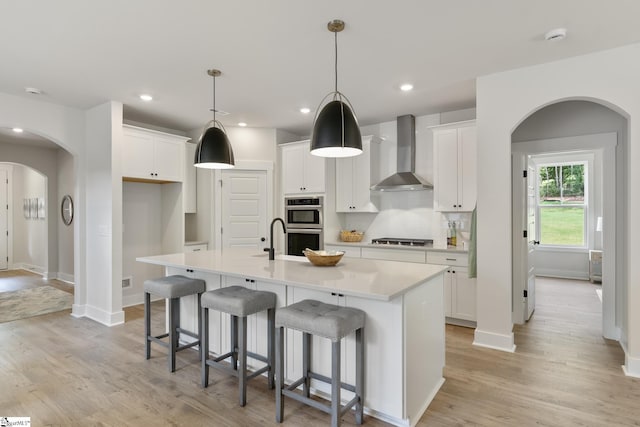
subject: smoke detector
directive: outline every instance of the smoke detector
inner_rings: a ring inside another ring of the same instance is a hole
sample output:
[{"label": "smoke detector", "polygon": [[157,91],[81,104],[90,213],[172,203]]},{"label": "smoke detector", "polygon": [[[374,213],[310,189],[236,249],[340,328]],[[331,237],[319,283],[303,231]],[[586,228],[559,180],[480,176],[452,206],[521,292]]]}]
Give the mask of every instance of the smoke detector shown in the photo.
[{"label": "smoke detector", "polygon": [[549,31],[545,34],[545,40],[549,41],[560,40],[566,38],[567,30],[564,28],[556,28],[558,29],[553,29]]},{"label": "smoke detector", "polygon": [[38,95],[42,94],[42,91],[39,89],[32,87],[26,87],[24,88],[25,92],[26,92],[30,94]]}]

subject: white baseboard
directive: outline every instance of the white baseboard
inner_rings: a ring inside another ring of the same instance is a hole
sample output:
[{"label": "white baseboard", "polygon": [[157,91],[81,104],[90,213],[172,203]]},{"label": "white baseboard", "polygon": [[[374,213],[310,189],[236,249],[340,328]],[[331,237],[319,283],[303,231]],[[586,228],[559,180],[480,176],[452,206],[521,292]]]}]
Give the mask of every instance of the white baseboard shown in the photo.
[{"label": "white baseboard", "polygon": [[124,323],[124,311],[122,311],[111,313],[105,311],[94,306],[86,305],[84,310],[85,314],[84,317],[87,317],[95,321],[110,327]]},{"label": "white baseboard", "polygon": [[[123,295],[123,307],[128,307],[143,304],[144,302],[144,293],[140,294],[140,293],[136,294],[128,295]],[[157,300],[162,298],[152,298],[152,302],[153,301]]]},{"label": "white baseboard", "polygon": [[33,265],[26,263],[18,263],[12,265],[12,269],[20,269],[32,272],[38,274],[42,276],[46,279],[45,274],[47,274],[44,267]]},{"label": "white baseboard", "polygon": [[588,272],[570,270],[556,269],[552,269],[536,268],[535,272],[536,276],[556,278],[566,279],[585,280],[589,280],[589,276]]},{"label": "white baseboard", "polygon": [[640,358],[630,356],[625,344],[621,340],[620,344],[625,354],[625,365],[622,365],[622,369],[625,375],[631,377],[640,378]]},{"label": "white baseboard", "polygon": [[481,330],[476,328],[474,335],[474,340],[473,345],[507,352],[515,352],[516,346],[514,342],[514,333],[506,334],[499,334]]},{"label": "white baseboard", "polygon": [[56,279],[70,284],[75,284],[74,275],[72,274],[70,274],[58,272],[56,276],[57,276]]}]

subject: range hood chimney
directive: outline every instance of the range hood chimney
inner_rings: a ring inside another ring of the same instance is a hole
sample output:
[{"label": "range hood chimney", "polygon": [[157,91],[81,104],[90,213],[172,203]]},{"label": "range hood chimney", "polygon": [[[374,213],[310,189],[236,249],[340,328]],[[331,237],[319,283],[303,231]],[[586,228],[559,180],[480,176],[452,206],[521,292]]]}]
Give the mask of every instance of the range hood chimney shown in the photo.
[{"label": "range hood chimney", "polygon": [[397,117],[397,172],[382,181],[376,185],[372,186],[370,190],[379,191],[399,191],[422,190],[433,189],[433,185],[422,178],[415,174],[415,147],[416,143],[415,134],[415,117],[412,115],[405,115]]}]

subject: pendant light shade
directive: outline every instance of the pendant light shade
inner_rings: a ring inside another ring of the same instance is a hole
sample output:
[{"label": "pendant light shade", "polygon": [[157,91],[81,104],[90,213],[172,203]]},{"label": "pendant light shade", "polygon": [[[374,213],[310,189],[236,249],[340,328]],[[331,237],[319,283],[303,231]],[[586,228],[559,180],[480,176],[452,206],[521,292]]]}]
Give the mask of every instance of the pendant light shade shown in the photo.
[{"label": "pendant light shade", "polygon": [[213,77],[213,119],[206,124],[200,137],[196,150],[194,165],[199,168],[216,169],[226,169],[233,168],[235,163],[232,147],[222,124],[215,117],[216,112],[215,101],[215,78],[222,73],[218,70],[208,70],[207,73]]},{"label": "pendant light shade", "polygon": [[209,127],[213,120],[206,125],[203,135],[201,137],[196,149],[194,164],[196,167],[212,169],[228,169],[234,167],[234,157],[231,145],[226,134],[221,128],[213,126]]},{"label": "pendant light shade", "polygon": [[313,128],[313,136],[311,146],[311,154],[323,157],[336,157],[334,158],[356,156],[362,152],[362,140],[359,126],[355,117],[350,107],[346,102],[339,100],[335,100],[328,103],[318,115]]},{"label": "pendant light shade", "polygon": [[[334,33],[335,47],[335,90],[324,97],[316,111],[311,139],[310,152],[314,155],[324,157],[331,157],[335,158],[356,156],[362,153],[362,139],[358,123],[352,106],[346,97],[337,88],[337,33],[343,30],[345,25],[343,21],[335,20],[328,23],[328,30]],[[322,105],[327,99],[331,99],[323,108]]]}]

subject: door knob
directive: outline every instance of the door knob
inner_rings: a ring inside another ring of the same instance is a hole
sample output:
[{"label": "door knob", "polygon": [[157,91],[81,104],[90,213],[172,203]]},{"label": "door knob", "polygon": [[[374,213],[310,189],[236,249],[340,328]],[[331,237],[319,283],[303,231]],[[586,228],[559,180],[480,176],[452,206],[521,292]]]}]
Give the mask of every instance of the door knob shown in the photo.
[{"label": "door knob", "polygon": [[261,240],[263,242],[267,241],[266,240],[266,238],[265,237],[261,237],[260,241]]}]

